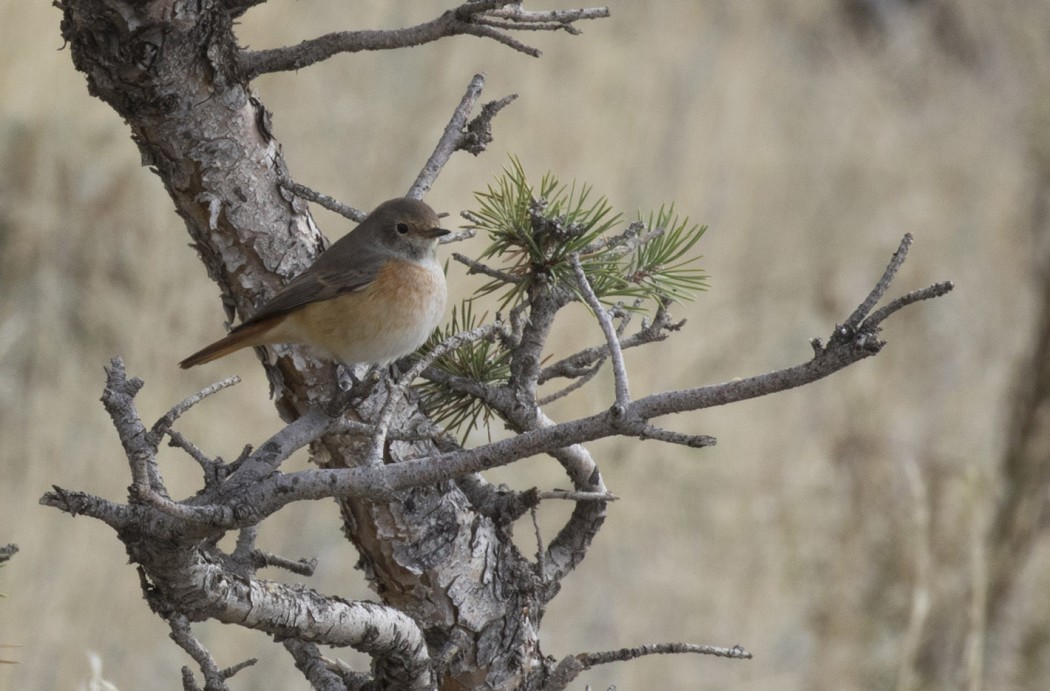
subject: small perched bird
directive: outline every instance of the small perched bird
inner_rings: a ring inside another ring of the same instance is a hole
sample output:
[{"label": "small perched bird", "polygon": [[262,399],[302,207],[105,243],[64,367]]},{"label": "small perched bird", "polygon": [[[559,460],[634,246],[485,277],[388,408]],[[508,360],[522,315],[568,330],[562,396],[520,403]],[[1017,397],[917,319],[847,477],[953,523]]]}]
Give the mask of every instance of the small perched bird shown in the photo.
[{"label": "small perched bird", "polygon": [[262,306],[251,318],[234,328],[228,335],[180,362],[184,369],[220,358],[244,347],[283,343],[307,343],[346,363],[385,365],[416,350],[425,342],[444,314],[447,296],[444,274],[435,254],[439,238],[451,232],[440,227],[437,214],[424,202],[400,197],[380,204],[361,224],[330,247],[315,262]]}]

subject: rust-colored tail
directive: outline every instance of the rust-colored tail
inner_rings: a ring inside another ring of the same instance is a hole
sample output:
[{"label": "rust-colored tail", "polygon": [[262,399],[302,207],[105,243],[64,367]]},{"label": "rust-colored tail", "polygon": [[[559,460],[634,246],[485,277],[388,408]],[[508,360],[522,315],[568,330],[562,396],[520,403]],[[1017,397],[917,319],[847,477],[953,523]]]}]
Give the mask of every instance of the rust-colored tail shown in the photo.
[{"label": "rust-colored tail", "polygon": [[225,356],[233,352],[246,347],[266,344],[272,342],[264,336],[277,324],[274,320],[270,319],[258,322],[242,324],[225,337],[209,345],[179,362],[180,367],[184,369],[209,362]]}]

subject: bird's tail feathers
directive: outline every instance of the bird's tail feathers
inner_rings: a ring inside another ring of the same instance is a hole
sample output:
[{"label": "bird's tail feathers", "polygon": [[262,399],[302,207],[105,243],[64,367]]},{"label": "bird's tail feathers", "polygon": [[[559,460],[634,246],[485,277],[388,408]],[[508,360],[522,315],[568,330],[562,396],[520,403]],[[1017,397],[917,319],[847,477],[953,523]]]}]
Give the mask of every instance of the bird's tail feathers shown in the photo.
[{"label": "bird's tail feathers", "polygon": [[184,369],[216,360],[242,348],[260,345],[271,342],[264,336],[275,326],[275,322],[271,320],[262,321],[240,325],[225,337],[209,345],[179,362],[180,367]]}]

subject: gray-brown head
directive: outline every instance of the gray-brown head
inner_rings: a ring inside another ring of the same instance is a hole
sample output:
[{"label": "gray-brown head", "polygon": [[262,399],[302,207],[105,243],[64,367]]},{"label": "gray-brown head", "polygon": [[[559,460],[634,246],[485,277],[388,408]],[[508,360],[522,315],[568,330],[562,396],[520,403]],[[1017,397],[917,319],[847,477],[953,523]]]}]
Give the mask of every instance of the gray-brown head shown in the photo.
[{"label": "gray-brown head", "polygon": [[[420,260],[434,255],[439,238],[451,232],[440,227],[440,220],[432,208],[424,202],[408,198],[396,198],[380,204],[351,235],[365,235],[360,240],[368,243],[384,254]],[[337,248],[334,244],[329,252]]]}]

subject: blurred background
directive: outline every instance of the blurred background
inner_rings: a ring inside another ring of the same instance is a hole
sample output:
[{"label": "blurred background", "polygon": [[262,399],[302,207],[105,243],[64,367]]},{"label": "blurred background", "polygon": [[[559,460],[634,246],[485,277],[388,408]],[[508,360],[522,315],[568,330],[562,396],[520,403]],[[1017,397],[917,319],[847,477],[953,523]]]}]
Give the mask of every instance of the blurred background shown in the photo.
[{"label": "blurred background", "polygon": [[[484,100],[520,95],[495,121],[495,143],[480,158],[457,154],[427,198],[437,209],[459,214],[515,154],[536,181],[546,171],[591,184],[630,218],[668,202],[710,229],[699,247],[713,287],[676,313],[689,321],[679,336],[629,356],[634,395],[743,377],[798,363],[863,299],[906,231],[917,239],[890,296],[950,278],[958,287],[949,297],[911,307],[886,323],[884,352],[817,384],[768,398],[662,421],[672,428],[717,436],[714,449],[688,450],[633,440],[601,442],[591,447],[618,501],[584,564],[570,577],[542,623],[544,653],[555,656],[666,641],[746,646],[754,661],[662,656],[594,669],[572,687],[635,689],[1043,689],[1050,678],[1050,549],[1038,522],[1007,569],[1000,568],[990,534],[1018,480],[1002,470],[1016,433],[1016,399],[1035,374],[1026,363],[1039,338],[1050,172],[1050,2],[965,0],[667,0],[659,4],[609,0],[612,18],[582,25],[584,36],[525,34],[545,55],[537,60],[467,36],[404,51],[338,57],[299,72],[260,78],[255,85],[296,180],[364,209],[407,190],[475,71],[488,74]],[[178,428],[208,452],[229,458],[280,428],[260,369],[249,352],[185,373],[174,363],[224,332],[221,305],[158,179],[142,167],[126,127],[109,107],[90,97],[59,36],[60,12],[46,4],[0,0],[0,502],[0,543],[16,542],[22,550],[0,573],[0,642],[21,647],[1,650],[0,689],[86,689],[103,678],[120,689],[179,688],[179,667],[190,662],[142,600],[135,571],[108,527],[37,505],[53,484],[123,501],[130,476],[118,441],[98,400],[108,359],[118,354],[146,384],[137,404],[148,424],[185,396],[222,377],[239,373],[244,382],[193,410]],[[335,29],[395,27],[428,19],[453,3],[271,1],[244,16],[238,35],[252,49],[286,45]],[[289,557],[319,557],[313,588],[351,598],[372,598],[341,535],[333,502],[291,507],[262,526],[262,546]],[[214,624],[195,629],[223,666],[257,654],[261,662],[232,679],[234,689],[307,689],[287,655],[261,634]],[[491,477],[518,486],[566,487],[555,462],[535,457]],[[611,375],[550,411],[558,419],[594,412],[611,401]],[[171,451],[163,469],[174,494],[192,494],[199,481],[193,462]],[[553,354],[600,342],[597,327],[557,332]],[[482,282],[451,267],[452,294],[465,297]],[[318,210],[317,223],[333,239],[349,230],[349,223]],[[544,505],[541,516],[548,539],[569,508]],[[523,525],[520,544],[532,554],[532,526]]]}]

